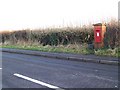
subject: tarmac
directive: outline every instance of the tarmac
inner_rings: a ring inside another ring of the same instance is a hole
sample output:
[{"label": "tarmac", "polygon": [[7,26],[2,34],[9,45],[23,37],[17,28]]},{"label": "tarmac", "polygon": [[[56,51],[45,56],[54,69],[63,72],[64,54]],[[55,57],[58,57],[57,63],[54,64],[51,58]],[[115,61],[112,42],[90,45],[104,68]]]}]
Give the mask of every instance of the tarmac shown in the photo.
[{"label": "tarmac", "polygon": [[85,62],[96,63],[103,64],[116,65],[120,64],[119,61],[120,60],[116,57],[104,56],[99,56],[91,54],[90,55],[76,54],[61,53],[46,52],[37,51],[31,50],[27,50],[15,49],[1,48],[0,47],[0,51],[5,52],[13,53],[24,54],[28,55],[41,56],[51,58],[53,58],[65,60],[71,60]]}]

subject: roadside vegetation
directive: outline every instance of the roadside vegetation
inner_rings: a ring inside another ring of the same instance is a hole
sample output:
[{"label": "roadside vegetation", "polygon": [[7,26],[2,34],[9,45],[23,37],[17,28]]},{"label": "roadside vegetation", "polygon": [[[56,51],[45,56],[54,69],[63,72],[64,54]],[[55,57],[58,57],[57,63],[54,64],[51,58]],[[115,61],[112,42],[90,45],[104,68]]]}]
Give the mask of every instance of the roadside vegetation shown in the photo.
[{"label": "roadside vegetation", "polygon": [[50,52],[62,52],[67,53],[84,54],[91,54],[109,56],[113,56],[117,57],[120,56],[120,51],[119,47],[120,41],[119,35],[120,37],[120,32],[118,28],[118,21],[116,20],[111,20],[110,22],[106,24],[107,26],[107,31],[105,34],[104,42],[105,44],[104,48],[96,50],[91,46],[89,48],[89,45],[93,45],[94,41],[93,29],[92,25],[80,27],[70,27],[54,28],[50,28],[34,30],[26,29],[27,30],[22,30],[11,32],[2,32],[2,38],[0,42],[1,43],[0,47],[9,48],[27,49],[32,50],[36,50]]}]

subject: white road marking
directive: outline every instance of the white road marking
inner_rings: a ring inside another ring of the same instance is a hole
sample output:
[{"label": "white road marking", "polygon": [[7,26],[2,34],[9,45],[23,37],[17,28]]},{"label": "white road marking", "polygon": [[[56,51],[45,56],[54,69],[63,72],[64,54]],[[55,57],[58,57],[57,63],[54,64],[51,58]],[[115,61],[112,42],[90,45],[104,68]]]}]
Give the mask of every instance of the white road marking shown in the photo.
[{"label": "white road marking", "polygon": [[21,74],[16,73],[14,74],[13,75],[26,80],[39,84],[45,86],[49,88],[61,90],[64,90],[56,86],[45,83],[41,81],[36,80],[26,76],[21,75]]},{"label": "white road marking", "polygon": [[2,69],[1,67],[0,70]]}]

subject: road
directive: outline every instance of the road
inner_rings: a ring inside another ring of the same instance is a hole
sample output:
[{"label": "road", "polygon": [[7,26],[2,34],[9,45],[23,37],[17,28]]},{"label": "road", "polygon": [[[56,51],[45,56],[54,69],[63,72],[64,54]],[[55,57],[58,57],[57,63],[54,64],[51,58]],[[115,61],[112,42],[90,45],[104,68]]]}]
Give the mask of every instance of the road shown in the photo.
[{"label": "road", "polygon": [[43,57],[37,56],[25,55],[21,54],[9,53],[3,52],[2,57],[2,82],[3,88],[54,88],[59,88],[63,89],[68,88],[117,88],[118,86],[118,67],[113,65],[109,65],[93,63],[81,62],[56,59]]}]

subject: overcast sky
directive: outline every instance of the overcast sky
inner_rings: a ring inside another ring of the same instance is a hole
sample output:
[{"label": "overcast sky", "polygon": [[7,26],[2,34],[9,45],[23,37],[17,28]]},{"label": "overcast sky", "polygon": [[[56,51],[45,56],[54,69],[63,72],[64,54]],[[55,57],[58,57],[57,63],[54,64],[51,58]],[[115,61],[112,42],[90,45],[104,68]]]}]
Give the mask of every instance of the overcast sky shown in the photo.
[{"label": "overcast sky", "polygon": [[108,21],[111,18],[116,18],[117,20],[118,14],[118,1],[120,0],[0,0],[0,30],[22,29],[29,28],[36,28],[52,26],[70,26],[86,24],[91,23],[96,23],[104,21]]}]

